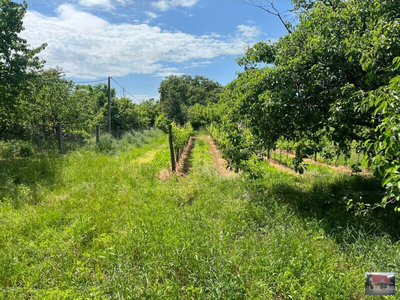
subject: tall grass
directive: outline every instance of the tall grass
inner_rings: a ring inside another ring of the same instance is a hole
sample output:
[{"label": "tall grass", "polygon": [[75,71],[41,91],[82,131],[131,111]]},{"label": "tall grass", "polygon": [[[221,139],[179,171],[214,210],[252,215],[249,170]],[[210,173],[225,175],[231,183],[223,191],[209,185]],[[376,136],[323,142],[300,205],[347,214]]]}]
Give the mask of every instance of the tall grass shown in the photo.
[{"label": "tall grass", "polygon": [[[15,206],[6,201],[0,202],[0,298],[11,299],[37,298],[42,299],[169,299],[186,298],[205,299],[364,299],[364,271],[399,271],[400,247],[395,238],[382,228],[372,231],[363,223],[345,210],[334,202],[342,196],[334,193],[335,187],[368,188],[371,183],[335,176],[316,177],[304,182],[302,178],[281,172],[263,162],[253,166],[260,175],[258,179],[250,179],[245,176],[224,178],[217,173],[203,135],[198,136],[190,160],[191,170],[187,177],[172,176],[169,181],[160,181],[156,174],[168,164],[169,152],[165,135],[141,147],[128,147],[126,151],[103,152],[88,148],[66,154],[54,174],[55,181],[47,180],[45,174],[39,175],[43,183],[36,187],[42,194],[40,203],[24,202],[24,196],[20,196],[21,205]],[[34,171],[24,181],[28,187],[37,181],[30,181]],[[326,199],[332,202],[326,208]]]}]

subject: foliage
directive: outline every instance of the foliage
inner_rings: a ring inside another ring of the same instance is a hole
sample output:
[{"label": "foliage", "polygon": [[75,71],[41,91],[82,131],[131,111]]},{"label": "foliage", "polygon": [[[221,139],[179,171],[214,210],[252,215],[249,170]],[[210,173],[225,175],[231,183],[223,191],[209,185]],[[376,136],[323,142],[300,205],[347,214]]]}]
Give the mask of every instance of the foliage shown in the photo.
[{"label": "foliage", "polygon": [[155,122],[155,126],[160,129],[164,131],[166,133],[168,133],[169,124],[171,123],[164,113],[162,113],[156,118]]},{"label": "foliage", "polygon": [[188,115],[188,119],[193,126],[194,128],[198,129],[206,126],[213,122],[218,120],[219,119],[222,112],[220,111],[220,107],[218,104],[214,104],[202,105],[198,103],[194,104],[196,105],[189,106],[187,114]]},{"label": "foliage", "polygon": [[[112,135],[108,134],[101,135],[99,142],[95,147],[98,151],[112,155],[120,153],[128,150],[133,148],[142,147],[151,143],[165,136],[164,132],[158,129],[154,130],[132,131],[127,132],[120,138],[114,138]],[[89,145],[89,149],[91,149],[93,145]]]},{"label": "foliage", "polygon": [[[215,103],[219,100],[219,95],[222,90],[222,85],[204,77],[196,75],[194,78],[190,76],[186,75],[179,77],[171,74],[162,81],[159,88],[160,98],[160,104],[161,110],[169,120],[174,121],[181,125],[189,121],[193,123],[192,117],[196,118],[195,123],[203,123],[209,120],[198,120],[199,114],[194,113],[196,109]],[[198,104],[197,108],[193,109],[189,112],[191,106]]]},{"label": "foliage", "polygon": [[[400,52],[400,30],[398,2],[394,0],[384,1],[296,1],[296,9],[302,12],[296,25],[292,27],[289,33],[274,43],[261,41],[248,49],[245,56],[236,61],[245,68],[226,88],[221,98],[224,113],[218,125],[222,143],[228,146],[222,151],[238,169],[245,168],[247,160],[254,155],[264,155],[281,140],[295,144],[296,161],[301,164],[302,157],[323,149],[324,138],[334,145],[337,158],[341,153],[348,157],[353,143],[363,144],[367,140],[377,141],[376,125],[382,121],[382,113],[374,114],[376,108],[358,109],[369,93],[384,85],[398,73],[391,62]],[[374,157],[374,152],[370,147],[367,153],[368,157]]]},{"label": "foliage", "polygon": [[[372,120],[376,122],[376,138],[367,140],[365,144],[369,149],[369,155],[364,158],[365,163],[375,166],[376,171],[383,179],[382,185],[386,187],[387,193],[378,206],[384,207],[391,202],[396,202],[400,200],[400,157],[399,153],[400,145],[400,103],[399,99],[400,89],[400,76],[397,76],[390,81],[390,86],[383,86],[370,93],[368,98],[362,103],[361,108],[364,111],[374,109]],[[400,67],[400,56],[393,61],[397,69]],[[399,210],[397,206],[394,210]]]},{"label": "foliage", "polygon": [[34,49],[30,49],[26,41],[17,35],[23,30],[23,18],[27,9],[27,2],[21,4],[8,0],[1,0],[0,3],[0,98],[1,103],[0,108],[0,136],[1,138],[14,136],[23,132],[24,122],[24,111],[20,104],[22,99],[29,96],[31,87],[26,81],[27,78],[37,77],[36,71],[42,67],[42,63],[36,55],[47,46],[44,44]]},{"label": "foliage", "polygon": [[183,149],[185,145],[186,145],[190,137],[193,133],[193,128],[191,124],[187,123],[182,126],[179,125],[174,122],[172,124],[173,143],[174,149],[175,151]]}]

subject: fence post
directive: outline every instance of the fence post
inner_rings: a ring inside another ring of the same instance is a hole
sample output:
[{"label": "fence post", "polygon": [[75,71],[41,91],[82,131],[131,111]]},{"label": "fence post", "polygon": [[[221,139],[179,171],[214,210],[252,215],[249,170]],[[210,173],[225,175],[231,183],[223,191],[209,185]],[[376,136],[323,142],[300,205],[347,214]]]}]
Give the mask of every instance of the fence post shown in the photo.
[{"label": "fence post", "polygon": [[112,133],[111,128],[111,100],[110,79],[112,78],[108,77],[108,87],[107,92],[108,106],[108,111],[107,124],[108,132],[111,136]]},{"label": "fence post", "polygon": [[287,153],[286,158],[286,164],[288,161],[289,147],[287,147],[286,150]]},{"label": "fence post", "polygon": [[58,141],[59,153],[62,154],[63,150],[62,132],[62,123],[60,122],[59,121],[57,126],[58,134]]},{"label": "fence post", "polygon": [[99,144],[100,134],[100,125],[96,125],[96,144]]},{"label": "fence post", "polygon": [[171,158],[172,172],[175,172],[176,170],[175,162],[175,158],[173,146],[173,141],[172,128],[172,124],[170,124],[169,127],[169,140],[170,150]]}]

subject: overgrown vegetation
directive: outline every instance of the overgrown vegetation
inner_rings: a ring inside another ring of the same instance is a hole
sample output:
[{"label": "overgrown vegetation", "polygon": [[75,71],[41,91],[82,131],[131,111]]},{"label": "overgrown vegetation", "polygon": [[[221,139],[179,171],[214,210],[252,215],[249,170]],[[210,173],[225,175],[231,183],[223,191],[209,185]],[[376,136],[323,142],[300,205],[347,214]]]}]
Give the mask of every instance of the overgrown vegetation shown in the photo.
[{"label": "overgrown vegetation", "polygon": [[[398,83],[400,47],[399,39],[400,29],[399,22],[400,12],[397,0],[375,1],[293,1],[299,17],[294,26],[284,21],[289,33],[274,43],[261,41],[248,49],[246,55],[236,61],[246,69],[226,87],[221,103],[225,114],[210,128],[233,167],[237,169],[245,169],[249,160],[254,154],[264,155],[284,141],[295,145],[297,171],[302,172],[302,158],[327,150],[325,145],[332,145],[336,150],[335,156],[349,156],[352,146],[357,145],[358,151],[366,150],[363,161],[366,168],[371,166],[387,190],[387,195],[374,207],[383,207],[399,200],[399,177],[397,173],[400,166],[397,134],[398,120]],[[389,205],[391,209],[398,207]]]},{"label": "overgrown vegetation", "polygon": [[[202,76],[167,76],[160,85],[160,101],[150,100],[137,104],[124,97],[117,97],[115,89],[110,89],[113,135],[106,134],[108,89],[105,84],[81,85],[65,79],[61,68],[46,70],[36,56],[46,45],[32,50],[19,36],[27,5],[0,0],[0,38],[5,44],[0,49],[0,185],[0,299],[131,299],[188,299],[364,299],[364,272],[400,271],[400,235],[397,203],[400,199],[399,123],[400,57],[399,4],[397,0],[379,1],[324,1],[292,0],[298,20],[292,24],[283,19],[288,34],[275,43],[260,42],[247,50],[246,55],[236,61],[245,69],[226,88]],[[171,156],[166,133],[172,122],[174,153],[177,158],[193,133],[197,135],[188,157],[190,169],[181,177],[173,173],[167,180],[159,180],[159,172],[169,168]],[[225,177],[217,172],[204,131],[192,131],[206,125],[230,164],[240,175]],[[58,154],[55,125],[63,122],[65,155]],[[310,158],[335,165],[342,164],[352,167],[354,172],[340,172],[330,166],[318,164],[304,158]],[[102,133],[97,144],[94,135],[95,126],[99,124]],[[365,172],[357,175],[361,158]]]},{"label": "overgrown vegetation", "polygon": [[[114,155],[81,149],[62,156],[24,160],[25,169],[13,168],[25,185],[19,188],[18,205],[10,200],[18,198],[12,195],[1,201],[0,246],[0,297],[12,299],[40,298],[55,299],[78,298],[234,298],[359,299],[364,297],[364,272],[386,270],[399,272],[400,247],[393,240],[396,227],[382,214],[358,217],[346,212],[345,202],[340,201],[344,189],[363,192],[372,202],[380,183],[371,179],[314,172],[301,178],[277,171],[264,161],[250,167],[261,176],[257,179],[225,178],[217,174],[204,136],[198,136],[190,159],[192,167],[190,174],[183,178],[172,177],[169,181],[159,181],[157,174],[168,162],[169,156],[166,134],[141,148],[132,148]],[[35,202],[30,195],[35,193],[41,196]]]}]

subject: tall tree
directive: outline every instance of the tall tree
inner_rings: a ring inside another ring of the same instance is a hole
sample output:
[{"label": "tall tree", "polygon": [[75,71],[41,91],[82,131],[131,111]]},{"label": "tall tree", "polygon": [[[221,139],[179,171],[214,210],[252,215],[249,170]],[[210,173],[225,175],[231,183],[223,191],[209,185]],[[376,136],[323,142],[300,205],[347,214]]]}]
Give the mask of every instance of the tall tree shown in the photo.
[{"label": "tall tree", "polygon": [[43,63],[36,55],[47,46],[44,44],[37,48],[31,49],[25,40],[17,35],[23,30],[23,18],[27,9],[27,3],[19,4],[9,0],[0,0],[0,99],[1,103],[0,110],[0,137],[5,137],[10,136],[13,132],[18,134],[23,130],[24,120],[20,118],[20,95],[29,93],[29,85],[25,84],[28,77],[31,78],[37,76],[36,71],[42,67]]},{"label": "tall tree", "polygon": [[173,120],[181,124],[181,125],[190,120],[187,118],[189,117],[188,113],[189,107],[197,104],[205,106],[218,102],[221,93],[223,88],[220,84],[209,79],[203,76],[196,75],[195,77],[184,75],[180,77],[173,75],[167,77],[162,81],[159,89],[160,95],[160,104],[162,112],[164,113],[169,120]]},{"label": "tall tree", "polygon": [[[329,0],[327,1],[295,1],[304,8],[298,22],[289,33],[274,43],[260,42],[249,49],[244,57],[237,60],[246,69],[238,74],[238,78],[229,84],[223,97],[226,112],[219,132],[223,132],[233,161],[240,164],[252,154],[264,152],[272,147],[281,138],[294,141],[310,140],[317,145],[322,136],[326,136],[338,146],[340,150],[346,152],[354,140],[361,143],[368,140],[381,142],[388,137],[376,131],[376,125],[385,122],[385,113],[373,105],[361,105],[370,92],[388,84],[399,72],[391,62],[400,54],[400,2],[396,0],[380,1],[376,0],[364,1],[351,1]],[[369,148],[368,153],[369,157],[376,157],[375,153],[379,146]],[[241,151],[232,151],[236,146]],[[245,133],[249,138],[242,138]]]}]

